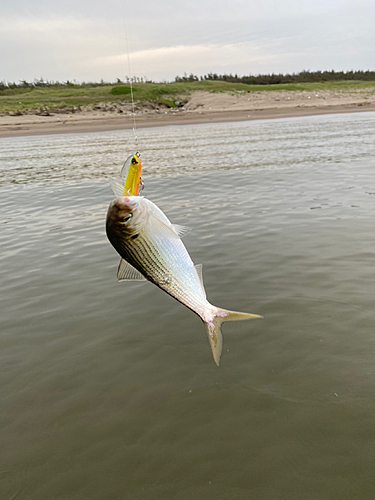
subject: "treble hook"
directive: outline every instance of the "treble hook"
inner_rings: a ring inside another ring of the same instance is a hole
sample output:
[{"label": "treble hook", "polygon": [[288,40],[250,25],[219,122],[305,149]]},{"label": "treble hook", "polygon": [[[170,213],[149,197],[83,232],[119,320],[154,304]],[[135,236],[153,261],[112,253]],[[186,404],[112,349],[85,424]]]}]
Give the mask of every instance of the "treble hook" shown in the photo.
[{"label": "treble hook", "polygon": [[138,190],[138,195],[140,195],[140,194],[143,190],[145,186],[145,185],[141,177],[140,178],[140,182]]}]

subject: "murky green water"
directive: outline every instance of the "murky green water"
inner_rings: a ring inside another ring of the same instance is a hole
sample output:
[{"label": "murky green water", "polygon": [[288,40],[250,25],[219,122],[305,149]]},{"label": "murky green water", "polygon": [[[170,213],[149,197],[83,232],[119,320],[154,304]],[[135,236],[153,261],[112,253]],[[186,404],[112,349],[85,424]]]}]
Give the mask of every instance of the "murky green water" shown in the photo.
[{"label": "murky green water", "polygon": [[184,241],[195,263],[203,262],[206,292],[213,305],[262,314],[263,320],[225,324],[221,367],[214,365],[200,319],[150,283],[118,283],[116,277],[118,257],[106,239],[104,226],[107,207],[113,196],[104,177],[118,170],[127,153],[133,151],[131,132],[120,132],[0,139],[0,222],[0,499],[77,500],[305,499],[371,499],[375,493],[375,253],[374,249],[375,175],[375,114],[367,113],[256,122],[139,130],[147,196],[161,207],[173,222],[194,228]]}]

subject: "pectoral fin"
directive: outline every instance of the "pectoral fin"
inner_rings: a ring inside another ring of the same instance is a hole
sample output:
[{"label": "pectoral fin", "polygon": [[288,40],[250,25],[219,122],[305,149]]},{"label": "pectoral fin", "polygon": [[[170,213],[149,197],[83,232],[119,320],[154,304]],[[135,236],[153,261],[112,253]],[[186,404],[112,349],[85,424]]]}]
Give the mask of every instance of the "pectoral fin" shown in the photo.
[{"label": "pectoral fin", "polygon": [[180,239],[178,234],[175,231],[172,226],[167,225],[158,218],[152,214],[149,214],[148,225],[149,229],[153,235],[163,238],[174,239]]},{"label": "pectoral fin", "polygon": [[176,224],[172,224],[165,214],[155,205],[150,202],[145,198],[146,203],[148,204],[148,208],[149,214],[156,218],[162,223],[171,228],[176,234],[180,238],[188,234],[192,230],[188,227]]},{"label": "pectoral fin", "polygon": [[120,262],[117,273],[117,277],[119,281],[147,281],[145,277],[136,269],[124,259],[121,259]]},{"label": "pectoral fin", "polygon": [[172,226],[173,230],[177,233],[180,238],[184,237],[185,236],[191,232],[191,228],[190,228],[186,226],[182,226],[177,224],[172,224]]}]

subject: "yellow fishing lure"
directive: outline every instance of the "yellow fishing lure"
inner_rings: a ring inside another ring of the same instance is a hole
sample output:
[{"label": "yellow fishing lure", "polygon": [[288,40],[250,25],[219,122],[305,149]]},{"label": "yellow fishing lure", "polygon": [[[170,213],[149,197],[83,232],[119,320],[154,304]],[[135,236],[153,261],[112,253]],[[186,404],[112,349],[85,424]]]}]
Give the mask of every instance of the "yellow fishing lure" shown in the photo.
[{"label": "yellow fishing lure", "polygon": [[125,162],[121,172],[121,177],[125,179],[123,194],[123,196],[134,195],[138,195],[143,188],[143,183],[141,177],[141,161],[138,152],[136,154],[129,156]]}]

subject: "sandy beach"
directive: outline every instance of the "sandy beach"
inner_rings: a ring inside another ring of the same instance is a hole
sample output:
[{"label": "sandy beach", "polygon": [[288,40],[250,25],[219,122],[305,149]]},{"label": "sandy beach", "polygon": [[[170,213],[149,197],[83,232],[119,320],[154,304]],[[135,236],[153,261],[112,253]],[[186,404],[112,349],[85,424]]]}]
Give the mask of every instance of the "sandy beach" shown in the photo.
[{"label": "sandy beach", "polygon": [[[197,91],[192,93],[187,103],[181,108],[151,110],[138,105],[135,114],[136,128],[234,121],[240,121],[304,116],[321,114],[375,111],[375,94],[373,90],[364,88],[356,91],[275,91],[216,93]],[[5,137],[67,133],[75,133],[112,130],[130,129],[134,127],[134,115],[129,110],[129,106],[114,110],[108,105],[99,110],[86,110],[71,114],[52,113],[47,116],[28,114],[18,116],[0,115],[0,137]]]}]

